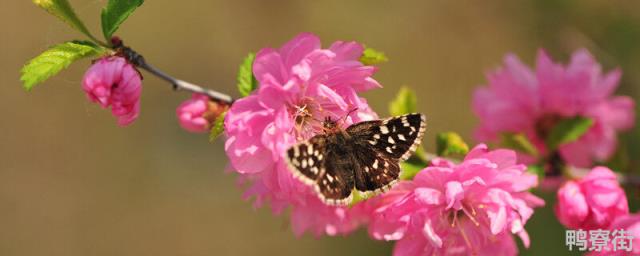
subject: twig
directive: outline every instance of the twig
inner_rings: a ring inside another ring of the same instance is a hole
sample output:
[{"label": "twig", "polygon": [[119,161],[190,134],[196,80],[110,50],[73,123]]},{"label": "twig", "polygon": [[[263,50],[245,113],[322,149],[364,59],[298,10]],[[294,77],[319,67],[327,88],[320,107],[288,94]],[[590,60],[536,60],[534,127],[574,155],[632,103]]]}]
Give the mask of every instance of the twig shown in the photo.
[{"label": "twig", "polygon": [[[626,174],[618,172],[614,172],[616,175],[618,182],[622,184],[627,184],[631,185],[640,186],[640,176],[633,175],[629,174]],[[591,171],[590,169],[574,167],[568,166],[566,170],[570,177],[579,178],[584,177]]]},{"label": "twig", "polygon": [[206,95],[210,97],[212,100],[230,105],[234,102],[234,99],[230,96],[220,92],[211,89],[207,89],[197,85],[175,78],[146,62],[144,57],[129,47],[123,45],[122,41],[118,38],[114,36],[112,43],[115,50],[133,64],[166,81],[173,85],[174,90],[183,90]]},{"label": "twig", "polygon": [[[640,186],[640,176],[622,173],[618,172],[614,172],[616,175],[617,179],[620,184],[626,184],[636,186]],[[587,168],[582,168],[566,165],[566,171],[569,177],[574,178],[581,178],[586,176],[591,170]],[[433,153],[425,152],[425,156],[430,160],[436,158],[441,158],[459,164],[460,160],[449,158],[444,157],[440,157]]]}]

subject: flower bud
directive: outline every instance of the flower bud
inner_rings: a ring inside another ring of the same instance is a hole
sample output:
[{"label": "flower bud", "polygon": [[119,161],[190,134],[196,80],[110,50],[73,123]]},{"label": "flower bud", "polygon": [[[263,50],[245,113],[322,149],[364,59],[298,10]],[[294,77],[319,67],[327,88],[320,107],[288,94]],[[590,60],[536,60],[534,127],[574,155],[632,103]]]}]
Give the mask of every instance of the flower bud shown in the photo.
[{"label": "flower bud", "polygon": [[185,130],[196,133],[200,133],[208,131],[215,121],[217,117],[221,115],[228,108],[226,105],[211,101],[208,96],[201,94],[193,94],[191,99],[186,100],[177,108],[176,113],[180,124]]},{"label": "flower bud", "polygon": [[568,228],[573,229],[604,229],[608,227],[615,218],[629,214],[628,204],[626,196],[623,190],[619,185],[615,174],[609,169],[605,167],[595,167],[588,175],[577,181],[569,181],[562,186],[558,191],[557,196],[557,203],[555,206],[555,212],[560,222]]},{"label": "flower bud", "polygon": [[82,87],[90,101],[100,104],[104,108],[111,108],[112,114],[117,117],[119,125],[124,126],[130,124],[138,117],[140,108],[141,80],[141,76],[134,66],[127,62],[124,58],[112,56],[97,60],[87,71],[84,76]]}]

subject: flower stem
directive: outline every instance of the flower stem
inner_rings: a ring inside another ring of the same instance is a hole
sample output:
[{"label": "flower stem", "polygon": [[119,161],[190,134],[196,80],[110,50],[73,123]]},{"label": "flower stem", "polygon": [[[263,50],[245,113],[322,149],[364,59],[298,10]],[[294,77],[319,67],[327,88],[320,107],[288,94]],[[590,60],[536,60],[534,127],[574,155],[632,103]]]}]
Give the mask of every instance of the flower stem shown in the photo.
[{"label": "flower stem", "polygon": [[167,74],[155,67],[147,63],[143,60],[140,64],[135,64],[139,67],[160,78],[172,84],[175,90],[184,90],[206,95],[212,99],[221,102],[229,104],[229,105],[233,103],[234,99],[230,96],[214,90],[205,88],[191,83],[183,80],[177,79]]},{"label": "flower stem", "polygon": [[[563,173],[566,178],[571,179],[578,179],[586,176],[592,169],[586,168],[581,168],[569,165],[562,169],[564,169]],[[621,184],[626,184],[636,186],[640,186],[640,176],[618,172],[613,172],[616,174],[618,182]],[[425,155],[430,161],[435,158],[441,158],[458,164],[460,160],[444,157],[440,157],[433,153],[425,152]]]},{"label": "flower stem", "polygon": [[[618,172],[614,172],[616,175],[617,179],[620,184],[627,184],[631,185],[640,186],[640,176],[633,175],[629,174],[626,174]],[[587,175],[591,170],[592,169],[580,168],[571,166],[567,166],[566,171],[566,175],[573,178],[581,178]]]},{"label": "flower stem", "polygon": [[152,74],[168,82],[173,85],[174,90],[183,90],[206,95],[213,100],[230,105],[235,101],[232,97],[226,94],[210,89],[205,88],[176,78],[166,73],[154,66],[146,62],[145,58],[140,54],[128,47],[123,45],[121,40],[117,39],[113,45],[115,50],[122,55],[130,62],[136,66],[147,71]]}]

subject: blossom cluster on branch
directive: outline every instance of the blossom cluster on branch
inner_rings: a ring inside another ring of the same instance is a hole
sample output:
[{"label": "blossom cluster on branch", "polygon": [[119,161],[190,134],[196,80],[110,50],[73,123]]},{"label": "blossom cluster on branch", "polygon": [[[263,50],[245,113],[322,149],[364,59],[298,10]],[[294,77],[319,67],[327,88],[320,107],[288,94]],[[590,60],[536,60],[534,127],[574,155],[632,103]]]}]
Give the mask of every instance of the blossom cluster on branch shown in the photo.
[{"label": "blossom cluster on branch", "polygon": [[[276,215],[289,210],[293,232],[298,236],[308,232],[316,236],[346,235],[359,228],[366,228],[373,240],[396,241],[393,255],[516,255],[516,235],[527,249],[531,239],[524,228],[538,207],[554,207],[559,222],[567,228],[589,230],[626,228],[633,234],[635,244],[640,246],[640,218],[629,211],[628,200],[615,171],[605,166],[619,152],[618,134],[633,128],[635,102],[628,96],[613,96],[622,74],[619,68],[606,73],[586,49],[577,50],[567,65],[553,62],[543,49],[538,52],[535,69],[531,69],[512,54],[506,56],[504,66],[487,75],[488,84],[474,91],[472,106],[480,121],[474,136],[480,143],[470,149],[460,136],[452,132],[437,135],[438,157],[429,157],[421,147],[402,167],[401,180],[390,191],[369,197],[359,195],[347,206],[331,206],[320,200],[313,188],[295,178],[287,163],[286,152],[291,146],[325,132],[322,120],[336,120],[342,129],[357,123],[376,119],[380,116],[359,93],[383,87],[373,77],[378,69],[375,65],[387,59],[383,54],[354,41],[336,41],[325,49],[316,35],[309,33],[299,34],[279,48],[265,48],[245,58],[238,75],[239,90],[243,97],[238,99],[176,79],[150,65],[137,53],[112,36],[119,26],[143,1],[110,1],[103,11],[103,30],[106,42],[96,39],[75,15],[66,1],[34,1],[40,6],[87,36],[90,41],[73,41],[54,46],[27,64],[22,71],[25,88],[30,89],[79,58],[97,57],[85,73],[82,86],[89,100],[104,108],[110,108],[119,125],[130,125],[139,116],[142,81],[141,69],[168,81],[176,88],[193,92],[192,96],[177,107],[176,114],[179,125],[189,132],[199,133],[211,131],[212,139],[224,133],[224,148],[232,169],[239,177],[245,199],[252,200],[255,207],[269,205]],[[417,96],[407,89],[403,89],[391,106],[392,115],[400,115],[416,111]],[[550,206],[531,192],[539,183],[560,184],[546,187],[557,192],[557,204]],[[571,176],[570,168],[590,169],[584,177]],[[485,143],[492,143],[496,148],[490,149]],[[640,253],[637,245],[632,253]]]}]

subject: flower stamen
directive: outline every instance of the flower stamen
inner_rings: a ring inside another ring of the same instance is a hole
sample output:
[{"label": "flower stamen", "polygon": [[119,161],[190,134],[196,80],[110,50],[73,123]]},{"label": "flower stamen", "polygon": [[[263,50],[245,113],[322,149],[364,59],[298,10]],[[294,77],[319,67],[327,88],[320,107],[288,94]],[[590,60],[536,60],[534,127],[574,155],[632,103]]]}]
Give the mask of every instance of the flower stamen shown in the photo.
[{"label": "flower stamen", "polygon": [[470,250],[472,255],[478,255],[474,247],[472,246],[471,242],[466,234],[464,230],[461,226],[458,226],[458,231],[459,229],[460,233],[464,240],[467,246]]}]

